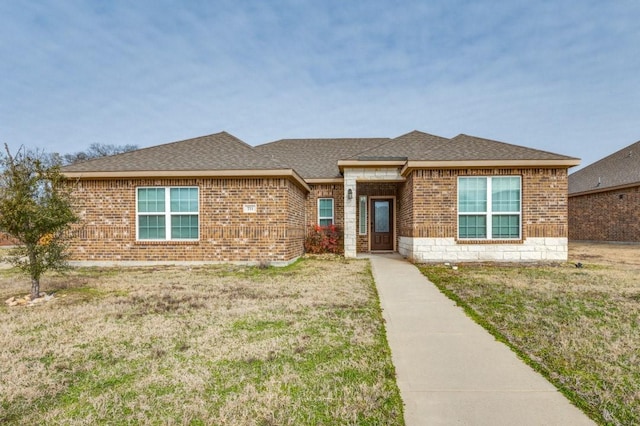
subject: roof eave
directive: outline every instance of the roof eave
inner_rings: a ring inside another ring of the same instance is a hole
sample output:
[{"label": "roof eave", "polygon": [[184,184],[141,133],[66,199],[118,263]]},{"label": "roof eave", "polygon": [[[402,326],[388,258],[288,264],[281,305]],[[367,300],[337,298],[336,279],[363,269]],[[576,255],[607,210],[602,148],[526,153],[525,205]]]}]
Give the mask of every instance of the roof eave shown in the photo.
[{"label": "roof eave", "polygon": [[473,168],[498,167],[553,168],[567,168],[579,165],[580,159],[558,159],[556,160],[474,160],[454,161],[450,160],[446,161],[408,161],[401,171],[401,175],[405,175],[412,170],[417,169],[450,169]]},{"label": "roof eave", "polygon": [[172,170],[164,171],[160,170],[146,171],[141,170],[129,171],[63,171],[63,175],[69,179],[91,180],[96,179],[116,179],[139,178],[203,178],[226,177],[244,177],[257,178],[261,177],[272,178],[289,178],[300,187],[310,193],[310,188],[303,178],[294,169],[276,169],[232,170]]},{"label": "roof eave", "polygon": [[336,177],[332,178],[309,178],[305,179],[305,182],[309,184],[329,184],[333,183],[336,184],[340,184],[344,183],[344,178],[340,177]]},{"label": "roof eave", "polygon": [[570,193],[567,196],[572,197],[592,194],[606,192],[621,190],[630,188],[639,187],[640,185],[640,181],[636,182],[618,185],[606,187],[601,187],[588,190],[581,191]]},{"label": "roof eave", "polygon": [[367,168],[390,167],[401,167],[405,165],[407,161],[405,160],[338,160],[338,166],[341,173],[345,167],[358,167]]}]

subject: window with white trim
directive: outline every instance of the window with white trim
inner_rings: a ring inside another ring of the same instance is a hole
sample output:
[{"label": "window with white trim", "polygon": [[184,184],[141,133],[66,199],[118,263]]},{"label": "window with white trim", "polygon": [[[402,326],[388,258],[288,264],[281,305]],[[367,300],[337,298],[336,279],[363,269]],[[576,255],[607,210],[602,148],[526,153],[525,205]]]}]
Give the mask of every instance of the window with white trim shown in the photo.
[{"label": "window with white trim", "polygon": [[367,235],[367,196],[359,196],[359,235]]},{"label": "window with white trim", "polygon": [[463,239],[521,239],[521,178],[517,176],[500,176],[498,177],[458,177],[458,238]]},{"label": "window with white trim", "polygon": [[137,240],[164,240],[168,241],[175,240],[197,240],[199,236],[199,191],[197,187],[139,187],[136,193]]},{"label": "window with white trim", "polygon": [[334,224],[334,198],[318,198],[318,224],[321,226],[328,226]]}]

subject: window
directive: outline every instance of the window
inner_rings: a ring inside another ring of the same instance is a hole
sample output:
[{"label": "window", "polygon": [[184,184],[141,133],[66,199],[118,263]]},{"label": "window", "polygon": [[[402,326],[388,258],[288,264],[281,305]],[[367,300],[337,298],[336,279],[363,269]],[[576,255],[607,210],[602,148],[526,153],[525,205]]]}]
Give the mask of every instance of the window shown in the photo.
[{"label": "window", "polygon": [[318,224],[321,226],[328,226],[334,224],[334,202],[333,198],[319,198],[318,201]]},{"label": "window", "polygon": [[521,178],[516,176],[506,177],[459,177],[458,182],[458,236],[462,239],[519,239],[521,235]]},{"label": "window", "polygon": [[359,196],[359,235],[367,235],[367,196]]},{"label": "window", "polygon": [[199,236],[199,192],[197,187],[155,187],[151,188],[137,188],[137,240],[197,240]]}]

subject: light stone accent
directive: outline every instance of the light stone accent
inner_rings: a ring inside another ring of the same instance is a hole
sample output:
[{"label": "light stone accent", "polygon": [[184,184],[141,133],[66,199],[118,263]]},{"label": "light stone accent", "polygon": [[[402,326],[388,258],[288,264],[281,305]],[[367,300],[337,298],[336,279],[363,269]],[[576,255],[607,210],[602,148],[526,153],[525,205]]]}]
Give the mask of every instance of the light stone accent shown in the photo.
[{"label": "light stone accent", "polygon": [[[395,181],[400,182],[405,180],[400,174],[400,169],[396,167],[390,167],[386,168],[346,168],[343,170],[344,182],[344,253],[345,257],[355,258],[357,255],[356,243],[357,239],[357,228],[356,205],[358,197],[356,190],[357,182],[370,181]],[[351,189],[353,197],[349,201],[348,196],[349,189]]]},{"label": "light stone accent", "polygon": [[401,255],[419,262],[471,262],[494,261],[521,262],[552,261],[568,261],[568,238],[528,238],[521,244],[457,244],[454,238],[414,238],[400,236],[398,250]]}]

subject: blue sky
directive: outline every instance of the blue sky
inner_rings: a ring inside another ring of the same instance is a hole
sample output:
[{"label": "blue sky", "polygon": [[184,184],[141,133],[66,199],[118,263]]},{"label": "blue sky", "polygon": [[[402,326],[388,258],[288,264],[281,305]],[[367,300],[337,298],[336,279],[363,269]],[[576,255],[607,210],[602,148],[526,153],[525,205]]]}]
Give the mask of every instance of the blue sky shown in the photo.
[{"label": "blue sky", "polygon": [[0,1],[0,141],[15,149],[21,145],[65,154],[85,149],[90,143],[154,145],[226,130],[253,146],[282,138],[329,137],[395,137],[415,129],[447,137],[463,133],[580,157],[584,166],[640,139],[640,4],[637,0],[471,1],[187,1]]}]

